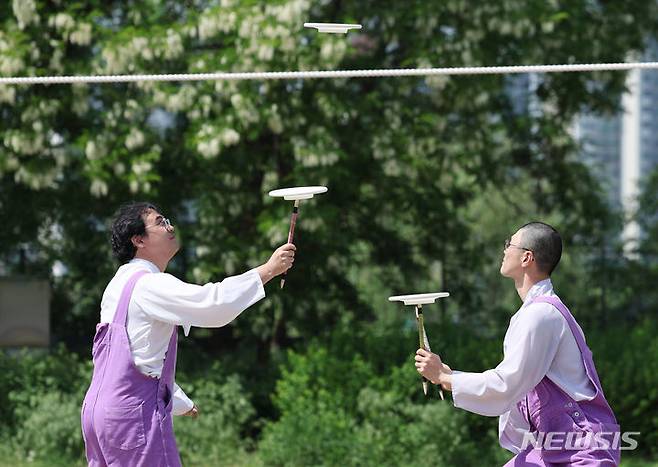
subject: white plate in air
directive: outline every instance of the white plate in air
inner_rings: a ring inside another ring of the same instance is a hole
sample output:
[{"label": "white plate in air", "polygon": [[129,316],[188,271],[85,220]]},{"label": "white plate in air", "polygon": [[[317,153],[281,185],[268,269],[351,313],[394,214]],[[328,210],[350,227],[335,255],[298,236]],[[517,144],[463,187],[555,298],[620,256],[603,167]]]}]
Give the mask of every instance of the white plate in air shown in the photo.
[{"label": "white plate in air", "polygon": [[318,32],[325,33],[333,33],[337,34],[340,33],[345,34],[351,29],[361,29],[363,25],[357,24],[328,23],[304,23],[304,27],[311,28],[317,28]]},{"label": "white plate in air", "polygon": [[448,297],[450,293],[446,292],[437,292],[433,293],[414,294],[406,295],[392,296],[387,299],[390,301],[402,301],[406,305],[418,305],[429,304],[434,303],[436,299]]},{"label": "white plate in air", "polygon": [[286,188],[274,190],[269,192],[269,196],[276,197],[282,197],[286,200],[295,200],[308,199],[313,198],[314,195],[324,193],[328,191],[328,188],[324,186],[304,186],[302,187],[296,187]]}]

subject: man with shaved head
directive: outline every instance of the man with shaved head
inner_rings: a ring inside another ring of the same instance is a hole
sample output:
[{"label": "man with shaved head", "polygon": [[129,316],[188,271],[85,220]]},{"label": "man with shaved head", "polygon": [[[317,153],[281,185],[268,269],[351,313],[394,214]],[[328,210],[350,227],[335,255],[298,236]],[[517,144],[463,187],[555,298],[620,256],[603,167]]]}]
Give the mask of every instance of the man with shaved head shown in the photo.
[{"label": "man with shaved head", "polygon": [[501,446],[517,454],[505,466],[551,466],[555,465],[612,466],[620,464],[619,426],[602,390],[591,353],[585,342],[584,334],[570,312],[554,291],[550,277],[560,260],[562,252],[562,238],[555,228],[542,222],[530,222],[517,230],[504,244],[504,254],[499,273],[513,280],[523,304],[512,317],[503,344],[504,358],[495,368],[479,373],[455,371],[442,362],[439,356],[423,349],[418,350],[415,357],[415,367],[424,377],[452,392],[454,406],[486,416],[499,416],[499,437]]}]

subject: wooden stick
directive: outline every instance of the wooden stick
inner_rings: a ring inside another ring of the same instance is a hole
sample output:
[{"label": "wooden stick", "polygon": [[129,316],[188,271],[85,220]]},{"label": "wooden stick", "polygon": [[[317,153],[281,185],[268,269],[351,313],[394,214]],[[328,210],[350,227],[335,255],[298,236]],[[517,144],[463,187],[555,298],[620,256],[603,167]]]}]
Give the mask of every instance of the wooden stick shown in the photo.
[{"label": "wooden stick", "polygon": [[[289,232],[288,237],[288,243],[293,243],[294,233],[295,227],[298,215],[299,207],[299,199],[295,200],[293,209],[291,217]],[[287,272],[286,270],[282,275],[280,282],[280,289],[284,288]]]},{"label": "wooden stick", "polygon": [[[415,306],[416,312],[417,323],[419,335],[419,342],[420,348],[423,348],[424,350],[431,351],[428,338],[424,328],[424,319],[421,304]],[[428,392],[428,385],[429,381],[424,377],[422,379],[423,391],[426,396]],[[441,400],[444,400],[444,395],[441,387],[439,385],[439,393]]]}]

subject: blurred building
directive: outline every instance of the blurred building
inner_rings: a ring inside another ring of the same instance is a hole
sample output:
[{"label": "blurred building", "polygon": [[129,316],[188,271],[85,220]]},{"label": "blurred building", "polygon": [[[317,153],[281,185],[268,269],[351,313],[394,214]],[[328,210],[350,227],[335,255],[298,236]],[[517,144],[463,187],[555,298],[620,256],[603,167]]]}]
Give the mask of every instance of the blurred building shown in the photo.
[{"label": "blurred building", "polygon": [[[600,180],[611,207],[622,210],[628,215],[634,212],[643,177],[658,167],[658,70],[633,70],[627,74],[627,93],[621,97],[620,110],[616,115],[600,115],[583,113],[575,119],[572,129],[573,135],[580,144],[583,161],[589,165]],[[528,74],[526,75],[510,75],[507,81],[507,93],[510,98],[515,114],[526,113],[532,115],[540,110],[534,91],[542,75]],[[652,40],[638,61],[658,61],[658,41]],[[624,235],[630,249],[640,234],[638,227],[632,222],[627,222]]]},{"label": "blurred building", "polygon": [[[634,70],[628,73],[626,85],[628,92],[621,97],[621,110],[616,116],[601,116],[585,114],[578,117],[574,126],[574,134],[581,144],[583,158],[591,166],[602,182],[612,206],[623,209],[627,214],[632,214],[636,208],[636,199],[639,194],[643,177],[658,167],[658,70]],[[624,233],[630,251],[633,247],[640,234],[638,226],[632,222],[627,222]],[[640,61],[658,61],[658,41],[651,40]]]},{"label": "blurred building", "polygon": [[581,155],[600,180],[608,198],[609,203],[612,207],[617,209],[621,208],[621,172],[622,158],[621,154],[622,142],[622,121],[621,114],[613,116],[600,116],[584,114],[578,117],[574,125],[573,132],[574,136],[579,142],[581,146]]}]

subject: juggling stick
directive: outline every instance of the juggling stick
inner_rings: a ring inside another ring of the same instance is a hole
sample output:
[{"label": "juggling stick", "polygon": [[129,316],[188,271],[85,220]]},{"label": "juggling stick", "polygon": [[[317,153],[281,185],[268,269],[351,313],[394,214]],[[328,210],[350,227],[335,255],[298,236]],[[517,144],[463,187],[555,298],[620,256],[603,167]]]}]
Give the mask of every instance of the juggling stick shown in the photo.
[{"label": "juggling stick", "polygon": [[[389,297],[389,301],[402,301],[406,305],[414,305],[419,336],[419,347],[431,352],[428,338],[424,326],[424,321],[422,307],[423,304],[427,304],[434,303],[436,299],[448,297],[450,293],[444,292],[438,292],[434,293],[430,293],[394,296]],[[427,395],[429,382],[426,378],[422,377],[422,385],[424,394]],[[439,394],[442,400],[444,400],[444,396],[441,387],[439,387]]]},{"label": "juggling stick", "polygon": [[[319,194],[327,192],[329,188],[322,186],[306,186],[304,187],[299,187],[287,188],[270,191],[269,195],[273,197],[282,197],[286,200],[294,200],[293,212],[292,212],[288,237],[288,243],[292,243],[294,238],[294,232],[299,211],[299,204],[301,199],[311,199],[315,194]],[[282,274],[280,282],[280,288],[283,288],[285,283],[287,271]]]}]

